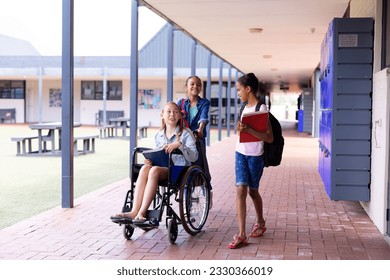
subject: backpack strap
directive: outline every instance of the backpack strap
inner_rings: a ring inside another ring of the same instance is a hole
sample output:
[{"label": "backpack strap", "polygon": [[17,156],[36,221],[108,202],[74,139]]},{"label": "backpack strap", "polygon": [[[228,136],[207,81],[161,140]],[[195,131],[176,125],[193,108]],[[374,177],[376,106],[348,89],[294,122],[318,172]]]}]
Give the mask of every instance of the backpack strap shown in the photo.
[{"label": "backpack strap", "polygon": [[182,123],[183,127],[185,127],[189,128],[189,125],[186,118],[187,111],[186,113],[184,106],[185,100],[183,97],[181,100],[180,106],[180,110],[182,114]]},{"label": "backpack strap", "polygon": [[255,111],[259,111],[261,106],[263,103],[259,102],[256,104],[256,106]]},{"label": "backpack strap", "polygon": [[[239,122],[241,120],[241,116],[244,109],[247,104],[247,102],[244,102],[241,107],[240,110],[238,117]],[[256,105],[255,110],[255,111],[259,111],[262,104],[265,104],[259,101]]]}]

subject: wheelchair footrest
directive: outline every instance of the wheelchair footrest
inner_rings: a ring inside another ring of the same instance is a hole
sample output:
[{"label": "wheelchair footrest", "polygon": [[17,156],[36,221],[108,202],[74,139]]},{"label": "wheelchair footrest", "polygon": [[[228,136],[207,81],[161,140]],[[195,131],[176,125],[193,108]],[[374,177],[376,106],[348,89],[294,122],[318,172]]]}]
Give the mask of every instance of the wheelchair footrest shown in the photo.
[{"label": "wheelchair footrest", "polygon": [[132,220],[129,218],[115,217],[111,217],[111,221],[113,222],[121,225],[122,224],[129,225],[133,224]]},{"label": "wheelchair footrest", "polygon": [[135,226],[140,228],[144,230],[148,230],[156,228],[159,226],[159,221],[156,219],[152,218],[152,219],[144,221],[145,222],[139,223],[133,223],[132,227],[133,226]]},{"label": "wheelchair footrest", "polygon": [[145,221],[140,222],[134,221],[133,225],[137,227],[141,228],[145,230],[149,230],[155,228],[157,228],[159,225],[159,220],[160,210],[156,209],[158,210],[148,210],[147,213],[147,217]]}]

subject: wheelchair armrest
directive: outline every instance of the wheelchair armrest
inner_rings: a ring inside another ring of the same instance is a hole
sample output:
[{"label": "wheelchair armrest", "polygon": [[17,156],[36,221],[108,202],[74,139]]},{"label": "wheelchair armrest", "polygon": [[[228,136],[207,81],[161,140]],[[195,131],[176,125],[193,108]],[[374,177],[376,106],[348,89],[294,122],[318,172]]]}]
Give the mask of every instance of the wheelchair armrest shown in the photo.
[{"label": "wheelchair armrest", "polygon": [[181,155],[183,154],[181,150],[180,149],[176,149],[172,151],[169,155],[169,167],[174,165],[172,159],[172,155],[174,154]]},{"label": "wheelchair armrest", "polygon": [[176,149],[172,151],[171,154],[183,154],[181,150],[180,149]]},{"label": "wheelchair armrest", "polygon": [[142,152],[147,150],[151,150],[153,148],[143,147],[135,147],[133,151],[133,153],[142,153]]},{"label": "wheelchair armrest", "polygon": [[133,150],[132,156],[131,163],[133,163],[133,166],[136,162],[136,158],[137,154],[142,153],[144,151],[149,150],[152,148],[144,147],[135,147]]}]

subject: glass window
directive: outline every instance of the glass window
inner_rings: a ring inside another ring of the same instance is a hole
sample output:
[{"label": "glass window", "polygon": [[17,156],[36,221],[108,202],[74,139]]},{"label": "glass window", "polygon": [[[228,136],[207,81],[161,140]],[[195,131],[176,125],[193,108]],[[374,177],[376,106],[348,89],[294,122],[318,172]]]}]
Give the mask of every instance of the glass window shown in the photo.
[{"label": "glass window", "polygon": [[[103,100],[103,81],[82,81],[81,84],[81,99],[84,100]],[[122,100],[122,81],[108,81],[107,84],[107,100]]]},{"label": "glass window", "polygon": [[86,100],[93,100],[95,99],[94,96],[95,95],[94,90],[94,82],[92,81],[82,81],[81,84],[81,99]]},{"label": "glass window", "polygon": [[25,81],[16,81],[4,80],[0,80],[0,98],[7,99],[24,99],[25,95]]},{"label": "glass window", "polygon": [[96,81],[94,82],[95,90],[95,100],[103,100],[103,81]]},{"label": "glass window", "polygon": [[108,85],[108,92],[107,99],[110,100],[122,100],[122,82],[120,81],[109,81],[107,87]]}]

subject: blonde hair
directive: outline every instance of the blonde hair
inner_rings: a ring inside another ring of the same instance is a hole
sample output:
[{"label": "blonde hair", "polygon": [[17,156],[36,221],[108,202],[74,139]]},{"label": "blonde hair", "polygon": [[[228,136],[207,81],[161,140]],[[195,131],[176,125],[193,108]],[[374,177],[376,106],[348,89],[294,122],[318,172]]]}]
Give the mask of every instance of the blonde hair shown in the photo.
[{"label": "blonde hair", "polygon": [[[181,111],[180,113],[180,108],[175,102],[171,101],[168,101],[164,106],[162,110],[162,114],[163,114],[166,107],[170,105],[174,105],[177,109],[179,113],[180,117],[177,123],[176,122],[176,127],[179,127],[178,136],[181,136],[183,131],[182,116]],[[166,122],[165,124],[164,118],[162,118],[162,122],[160,130],[164,130],[166,127]]]}]

